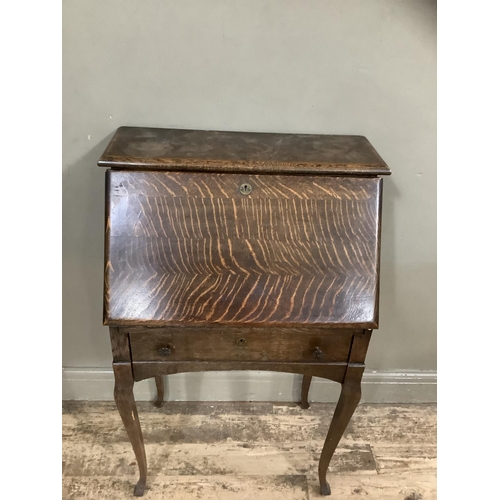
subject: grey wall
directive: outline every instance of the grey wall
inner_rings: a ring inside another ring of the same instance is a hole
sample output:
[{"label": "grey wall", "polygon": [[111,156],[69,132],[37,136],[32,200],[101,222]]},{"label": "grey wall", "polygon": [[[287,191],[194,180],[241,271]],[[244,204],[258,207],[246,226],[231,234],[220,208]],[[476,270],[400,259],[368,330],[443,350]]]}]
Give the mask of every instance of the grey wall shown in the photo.
[{"label": "grey wall", "polygon": [[255,0],[181,0],[64,0],[63,5],[63,363],[65,367],[110,367],[111,357],[107,330],[101,326],[103,254],[104,170],[95,164],[117,126],[126,125],[251,131],[366,135],[392,169],[394,174],[384,182],[380,329],[374,334],[366,365],[372,370],[433,370],[436,366],[436,9],[433,0],[331,0],[327,1]]}]

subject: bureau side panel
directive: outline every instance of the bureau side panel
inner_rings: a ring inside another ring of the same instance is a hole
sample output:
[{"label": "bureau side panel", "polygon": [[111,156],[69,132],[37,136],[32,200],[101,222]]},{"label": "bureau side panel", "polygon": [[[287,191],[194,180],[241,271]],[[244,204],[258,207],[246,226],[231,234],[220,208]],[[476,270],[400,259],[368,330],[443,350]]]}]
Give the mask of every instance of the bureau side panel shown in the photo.
[{"label": "bureau side panel", "polygon": [[[106,299],[105,321],[109,324],[140,324],[167,325],[179,324],[274,325],[313,325],[375,327],[378,278],[380,178],[334,177],[110,171],[109,176],[109,209],[107,238],[109,261],[106,270]],[[240,190],[243,183],[251,186],[251,193],[245,196]]]}]

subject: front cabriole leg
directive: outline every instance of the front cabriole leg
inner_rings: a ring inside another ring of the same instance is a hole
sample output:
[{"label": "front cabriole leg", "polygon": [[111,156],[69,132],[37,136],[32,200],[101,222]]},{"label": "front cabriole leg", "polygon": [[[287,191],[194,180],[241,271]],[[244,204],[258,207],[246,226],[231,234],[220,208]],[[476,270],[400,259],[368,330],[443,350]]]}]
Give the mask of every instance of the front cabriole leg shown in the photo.
[{"label": "front cabriole leg", "polygon": [[321,495],[331,495],[330,487],[326,479],[326,473],[333,454],[361,398],[361,379],[365,365],[360,365],[356,366],[348,365],[341,392],[324,445],[319,462],[319,473],[320,491]]},{"label": "front cabriole leg", "polygon": [[147,475],[147,464],[142,433],[133,392],[134,379],[133,378],[131,363],[114,363],[113,367],[115,378],[115,383],[114,396],[116,404],[134,451],[140,472],[140,477],[135,487],[134,492],[134,496],[143,496],[145,487]]}]

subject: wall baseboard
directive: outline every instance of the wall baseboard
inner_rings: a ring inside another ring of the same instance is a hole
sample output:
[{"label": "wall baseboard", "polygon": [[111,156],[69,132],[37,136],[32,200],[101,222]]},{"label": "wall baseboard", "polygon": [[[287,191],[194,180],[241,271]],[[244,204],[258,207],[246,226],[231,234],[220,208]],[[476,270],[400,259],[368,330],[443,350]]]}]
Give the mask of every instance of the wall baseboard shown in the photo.
[{"label": "wall baseboard", "polygon": [[[236,371],[232,372],[212,372],[176,374],[166,377],[166,398],[172,401],[261,401],[284,402],[299,401],[302,376],[293,374],[258,371]],[[365,371],[362,384],[363,392],[362,401],[369,403],[433,403],[437,401],[437,372]],[[62,381],[62,390],[63,400],[79,400],[102,401],[113,400],[114,379],[112,369],[78,368],[63,368]],[[340,384],[314,377],[310,392],[310,402],[332,402],[337,400],[340,393]],[[137,401],[152,401],[156,392],[153,378],[135,383],[134,392]]]}]

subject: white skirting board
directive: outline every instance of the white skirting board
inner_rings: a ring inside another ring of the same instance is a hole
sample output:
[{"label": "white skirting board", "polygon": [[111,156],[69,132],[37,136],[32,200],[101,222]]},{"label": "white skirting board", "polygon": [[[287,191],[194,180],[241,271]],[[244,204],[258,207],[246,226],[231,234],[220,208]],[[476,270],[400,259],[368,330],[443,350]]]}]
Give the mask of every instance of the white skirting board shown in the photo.
[{"label": "white skirting board", "polygon": [[[244,371],[224,372],[183,373],[165,377],[165,399],[173,401],[259,401],[288,402],[299,401],[302,376],[285,373],[258,371]],[[362,383],[362,402],[373,403],[434,403],[437,399],[437,372],[417,371],[365,371]],[[112,369],[80,368],[63,368],[62,381],[62,390],[63,400],[79,400],[102,401],[113,400],[114,379]],[[340,384],[313,376],[309,400],[313,402],[336,402],[340,392]],[[153,378],[135,383],[134,392],[137,401],[150,401],[154,399],[156,392]]]}]

